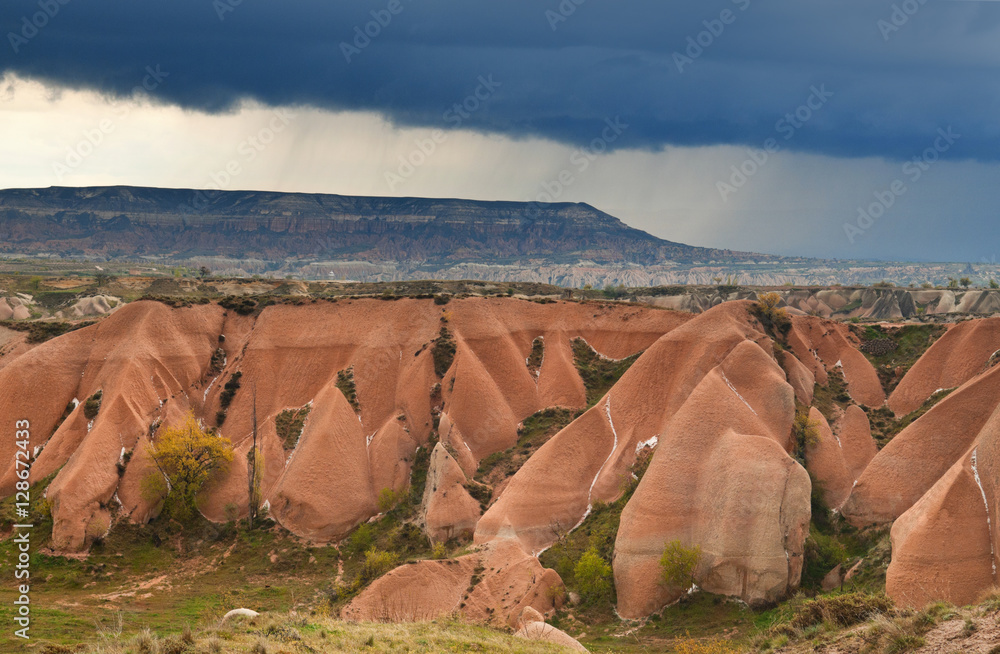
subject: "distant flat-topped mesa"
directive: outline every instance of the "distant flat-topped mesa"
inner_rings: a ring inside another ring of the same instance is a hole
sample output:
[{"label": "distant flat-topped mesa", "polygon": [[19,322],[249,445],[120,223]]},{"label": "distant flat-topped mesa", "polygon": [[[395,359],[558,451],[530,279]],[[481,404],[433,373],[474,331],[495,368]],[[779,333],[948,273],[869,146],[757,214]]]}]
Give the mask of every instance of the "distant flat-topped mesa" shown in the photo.
[{"label": "distant flat-topped mesa", "polygon": [[781,260],[777,257],[693,247],[656,238],[584,203],[489,202],[451,199],[398,198],[245,191],[203,191],[119,186],[115,187],[24,189],[0,191],[0,253],[36,255],[47,253],[67,257],[126,257],[151,256],[178,259],[203,257],[284,262],[290,259],[353,262],[451,265],[455,264],[574,263],[581,261],[618,264],[709,263],[715,261]]}]

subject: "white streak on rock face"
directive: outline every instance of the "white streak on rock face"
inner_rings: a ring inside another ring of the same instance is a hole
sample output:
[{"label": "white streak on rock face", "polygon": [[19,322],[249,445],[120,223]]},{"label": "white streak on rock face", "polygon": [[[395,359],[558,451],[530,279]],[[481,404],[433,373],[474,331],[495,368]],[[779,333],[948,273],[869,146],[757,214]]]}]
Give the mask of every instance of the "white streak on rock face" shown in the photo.
[{"label": "white streak on rock face", "polygon": [[975,481],[981,492],[986,511],[987,521],[987,526],[990,539],[991,555],[992,570],[994,581],[996,578],[997,571],[996,566],[995,553],[991,523],[990,511],[986,494],[978,472],[977,459],[977,455],[978,447],[973,450],[971,457],[971,466]]},{"label": "white streak on rock face", "polygon": [[733,392],[747,407],[754,415],[758,415],[754,409],[736,389],[733,385],[728,379],[721,367],[719,369],[721,375],[723,379],[727,385]]},{"label": "white streak on rock face", "polygon": [[[615,454],[618,444],[618,436],[611,415],[611,401],[609,396],[605,403],[605,411],[614,439],[613,448],[593,479],[588,491],[588,502],[586,510],[581,518],[566,534],[570,533],[582,525],[592,511],[592,496],[593,490],[600,476],[607,464]],[[548,548],[544,548],[533,555],[538,557]]]},{"label": "white streak on rock face", "polygon": [[574,529],[580,525],[584,521],[591,511],[592,507],[592,496],[593,490],[601,474],[616,452],[618,444],[618,438],[611,414],[611,400],[609,395],[605,403],[605,413],[614,438],[613,448],[593,479],[588,491],[588,502],[587,509],[584,516]]},{"label": "white streak on rock face", "polygon": [[221,374],[212,379],[210,383],[206,388],[204,392],[203,398],[203,402],[207,400],[207,396],[214,384],[219,378]]},{"label": "white streak on rock face", "polygon": [[590,487],[588,497],[588,508],[591,504],[592,491],[600,475],[617,450],[618,442],[618,437],[611,413],[611,399],[609,395],[605,404],[605,411],[614,439],[613,448],[599,470]]},{"label": "white streak on rock face", "polygon": [[636,447],[636,455],[643,449],[647,447],[651,448],[655,448],[658,443],[658,435],[654,435],[648,440],[639,442]]},{"label": "white streak on rock face", "polygon": [[624,360],[622,359],[617,359],[610,357],[606,356],[599,352],[592,346],[581,336],[576,336],[573,340],[579,339],[585,343],[601,360],[609,362],[616,362]]}]

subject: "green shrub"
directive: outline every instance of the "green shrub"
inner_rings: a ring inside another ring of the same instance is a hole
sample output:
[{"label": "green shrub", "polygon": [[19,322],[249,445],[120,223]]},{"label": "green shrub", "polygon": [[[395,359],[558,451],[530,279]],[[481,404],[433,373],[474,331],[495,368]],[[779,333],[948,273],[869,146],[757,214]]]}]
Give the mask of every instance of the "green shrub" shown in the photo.
[{"label": "green shrub", "polygon": [[452,364],[457,351],[457,346],[451,333],[446,327],[442,326],[439,333],[439,337],[433,341],[432,348],[432,356],[434,363],[435,374],[439,378],[443,378]]},{"label": "green shrub", "polygon": [[814,522],[804,544],[804,566],[801,585],[818,589],[823,577],[836,566],[846,564],[851,558],[845,543],[841,542],[835,535],[822,532],[815,524],[820,521],[822,514],[829,511],[823,505],[818,493],[814,493],[813,502],[813,508]]},{"label": "green shrub", "polygon": [[766,331],[780,340],[791,328],[791,322],[785,309],[779,306],[783,299],[777,292],[770,292],[760,295],[757,302],[751,309],[751,313],[760,320]]},{"label": "green shrub", "polygon": [[575,338],[571,343],[574,356],[574,364],[585,386],[587,399],[588,407],[595,405],[625,373],[640,356],[641,352],[620,360],[607,359],[598,354],[583,338]]},{"label": "green shrub", "polygon": [[475,481],[470,481],[463,485],[469,495],[479,503],[481,510],[485,512],[492,497],[492,487]]},{"label": "green shrub", "polygon": [[257,309],[259,304],[257,300],[251,297],[241,296],[228,296],[219,300],[219,305],[227,309],[234,310],[237,314],[246,316],[252,314]]},{"label": "green shrub", "polygon": [[395,553],[380,550],[373,546],[366,551],[359,578],[365,584],[370,582],[388,572],[396,566],[397,560]]},{"label": "green shrub", "polygon": [[802,407],[796,412],[792,429],[797,452],[802,456],[802,460],[804,461],[806,449],[819,445],[820,440],[820,423],[810,417],[809,409]]},{"label": "green shrub", "polygon": [[341,391],[352,407],[352,409],[357,413],[360,409],[353,372],[353,366],[344,370],[338,371],[337,376],[336,387]]},{"label": "green shrub", "polygon": [[616,300],[624,297],[628,295],[628,288],[623,284],[616,286],[612,285],[603,288],[602,292],[605,298]]},{"label": "green shrub", "polygon": [[304,427],[304,423],[310,411],[310,406],[307,405],[299,409],[291,409],[280,412],[276,417],[276,432],[279,439],[283,443],[284,449],[291,450],[295,448],[301,436]]},{"label": "green shrub", "polygon": [[98,415],[101,405],[103,394],[103,392],[99,390],[87,399],[84,404],[83,412],[88,421],[94,420]]},{"label": "green shrub", "polygon": [[574,570],[574,574],[578,588],[583,599],[589,602],[593,602],[610,598],[613,589],[612,570],[610,564],[601,557],[596,548],[591,547],[582,555]]},{"label": "green shrub", "polygon": [[144,497],[151,501],[163,497],[166,501],[163,510],[182,523],[197,513],[197,498],[202,488],[212,481],[225,474],[234,458],[232,444],[228,439],[220,437],[211,430],[205,430],[190,410],[182,423],[164,428],[147,447],[147,453],[156,465],[142,481]]},{"label": "green shrub", "polygon": [[238,371],[233,373],[225,385],[222,393],[220,396],[220,404],[223,409],[228,409],[238,390],[241,386],[240,380],[242,376],[242,372]]},{"label": "green shrub", "polygon": [[379,493],[377,503],[380,513],[387,513],[397,505],[405,496],[405,492],[399,492],[391,488],[383,488]]},{"label": "green shrub", "polygon": [[532,341],[531,350],[527,362],[527,367],[529,371],[534,377],[538,377],[544,356],[544,338],[538,337]]},{"label": "green shrub", "polygon": [[357,527],[353,534],[348,538],[347,549],[350,554],[360,554],[368,550],[373,546],[375,539],[375,534],[371,525],[367,523],[363,523]]},{"label": "green shrub", "polygon": [[660,564],[663,582],[669,586],[685,589],[692,587],[695,583],[695,574],[702,557],[702,551],[699,544],[689,548],[685,546],[678,540],[673,540],[666,544],[660,560]]}]

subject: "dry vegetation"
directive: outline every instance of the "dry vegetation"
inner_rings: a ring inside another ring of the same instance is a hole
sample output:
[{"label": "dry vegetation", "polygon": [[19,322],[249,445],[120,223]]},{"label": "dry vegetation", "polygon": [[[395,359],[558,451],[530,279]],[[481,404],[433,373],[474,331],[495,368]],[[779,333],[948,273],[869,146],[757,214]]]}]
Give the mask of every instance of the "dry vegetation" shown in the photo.
[{"label": "dry vegetation", "polygon": [[628,370],[643,353],[639,352],[629,357],[619,360],[608,359],[599,354],[583,338],[576,338],[571,343],[574,356],[574,364],[585,385],[588,407],[594,406]]},{"label": "dry vegetation", "polygon": [[532,642],[505,633],[452,620],[397,624],[354,624],[319,615],[302,615],[293,612],[262,614],[254,618],[238,617],[194,631],[188,626],[179,634],[160,636],[148,629],[132,631],[117,613],[98,626],[95,638],[83,648],[47,644],[41,651],[45,654],[276,654],[295,652],[326,653],[388,653],[489,652],[499,654],[555,654],[566,650],[546,643]]}]

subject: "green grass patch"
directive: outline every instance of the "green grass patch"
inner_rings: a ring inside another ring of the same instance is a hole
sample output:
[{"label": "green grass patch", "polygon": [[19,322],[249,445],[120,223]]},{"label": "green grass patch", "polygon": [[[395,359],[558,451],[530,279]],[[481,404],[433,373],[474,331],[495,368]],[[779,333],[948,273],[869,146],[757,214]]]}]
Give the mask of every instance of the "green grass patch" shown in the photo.
[{"label": "green grass patch", "polygon": [[825,386],[817,383],[814,389],[814,395],[813,406],[819,410],[830,423],[834,420],[837,408],[844,410],[853,402],[848,392],[846,381],[839,367],[834,367],[828,374],[828,381]]},{"label": "green grass patch", "polygon": [[432,355],[435,373],[438,378],[443,378],[453,363],[457,350],[457,345],[452,334],[446,327],[442,326],[439,333],[439,337],[432,342]]},{"label": "green grass patch", "polygon": [[538,377],[544,356],[544,338],[538,337],[532,341],[531,350],[526,362],[526,366],[533,377]]},{"label": "green grass patch", "polygon": [[85,401],[83,409],[84,415],[87,420],[91,421],[95,419],[99,413],[101,406],[103,395],[102,391],[98,390]]},{"label": "green grass patch", "polygon": [[338,371],[337,376],[336,386],[343,394],[350,404],[353,409],[356,413],[361,409],[357,395],[357,391],[352,366],[344,370]]},{"label": "green grass patch", "polygon": [[884,447],[897,435],[907,427],[925,414],[937,404],[952,393],[956,389],[947,389],[936,393],[926,400],[923,405],[909,414],[897,419],[889,407],[871,408],[863,407],[868,415],[873,438],[880,449]]},{"label": "green grass patch", "polygon": [[936,324],[921,324],[898,326],[889,326],[878,324],[869,325],[852,325],[852,330],[861,341],[860,349],[876,369],[886,394],[891,394],[905,373],[947,330],[946,325]]},{"label": "green grass patch", "polygon": [[575,366],[583,381],[585,386],[588,407],[594,406],[627,371],[643,353],[641,352],[620,360],[613,360],[602,357],[583,338],[575,338],[572,342]]},{"label": "green grass patch", "polygon": [[43,321],[23,321],[5,320],[0,322],[0,326],[16,331],[27,333],[26,342],[30,344],[39,344],[73,331],[95,324],[95,321],[86,321],[78,323]]},{"label": "green grass patch", "polygon": [[290,409],[280,412],[276,417],[276,430],[278,437],[284,445],[284,449],[291,450],[295,448],[303,431],[305,421],[309,414],[311,407],[307,405],[297,409]]},{"label": "green grass patch", "polygon": [[[596,555],[609,564],[613,561],[614,549],[622,511],[634,493],[653,455],[649,450],[644,450],[639,456],[631,472],[622,479],[622,494],[616,501],[609,503],[598,502],[594,503],[589,514],[580,526],[570,531],[575,525],[551,525],[554,533],[559,539],[538,558],[544,566],[556,570],[569,590],[585,595],[581,583],[585,585],[591,580],[576,579],[581,559],[589,552]],[[599,622],[612,619],[616,599],[613,586],[607,595],[589,600],[576,611],[591,620]]]},{"label": "green grass patch", "polygon": [[504,451],[492,454],[482,460],[475,475],[476,481],[494,486],[516,473],[520,468],[544,443],[579,416],[580,412],[559,408],[550,408],[537,412],[524,420],[518,432],[518,441],[515,446]]}]

